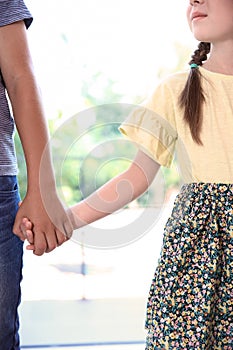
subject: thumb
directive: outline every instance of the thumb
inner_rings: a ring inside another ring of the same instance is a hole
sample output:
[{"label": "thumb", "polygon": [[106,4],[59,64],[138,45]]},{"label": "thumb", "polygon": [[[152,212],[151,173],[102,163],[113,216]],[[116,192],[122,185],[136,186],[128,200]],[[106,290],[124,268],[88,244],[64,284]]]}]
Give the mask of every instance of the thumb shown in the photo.
[{"label": "thumb", "polygon": [[25,237],[23,233],[20,228],[21,221],[21,217],[17,214],[15,220],[12,231],[13,231],[13,232],[17,237],[23,241],[25,240]]}]

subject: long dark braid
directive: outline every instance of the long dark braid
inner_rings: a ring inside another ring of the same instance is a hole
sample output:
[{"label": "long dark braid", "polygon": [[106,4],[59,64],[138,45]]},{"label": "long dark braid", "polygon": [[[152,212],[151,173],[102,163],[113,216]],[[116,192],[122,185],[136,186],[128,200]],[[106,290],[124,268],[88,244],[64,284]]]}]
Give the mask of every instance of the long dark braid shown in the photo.
[{"label": "long dark braid", "polygon": [[200,136],[203,119],[202,108],[205,98],[201,84],[201,74],[198,67],[202,65],[203,61],[207,60],[207,56],[210,51],[210,43],[200,42],[197,49],[191,57],[191,61],[189,63],[191,67],[187,82],[180,96],[179,101],[180,105],[184,110],[184,119],[188,124],[190,128],[191,134],[195,142],[201,145],[202,143]]}]

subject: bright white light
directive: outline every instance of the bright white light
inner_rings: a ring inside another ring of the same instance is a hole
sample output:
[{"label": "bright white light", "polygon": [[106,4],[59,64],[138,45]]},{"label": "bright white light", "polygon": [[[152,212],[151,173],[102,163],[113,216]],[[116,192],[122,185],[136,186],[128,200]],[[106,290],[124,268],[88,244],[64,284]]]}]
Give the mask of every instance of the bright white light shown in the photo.
[{"label": "bright white light", "polygon": [[67,118],[76,113],[85,107],[81,91],[82,81],[89,79],[95,73],[101,71],[107,77],[111,78],[117,82],[116,87],[125,95],[124,102],[130,104],[135,96],[145,96],[156,83],[158,70],[163,67],[170,69],[176,66],[177,57],[174,51],[174,41],[192,47],[192,38],[186,20],[186,10],[187,2],[183,0],[174,2],[170,0],[145,0],[141,1],[125,0],[101,0],[97,1],[91,0],[26,0],[27,4],[34,17],[34,22],[29,31],[30,42],[37,73],[42,89],[46,110],[49,118],[55,118],[60,110]]}]

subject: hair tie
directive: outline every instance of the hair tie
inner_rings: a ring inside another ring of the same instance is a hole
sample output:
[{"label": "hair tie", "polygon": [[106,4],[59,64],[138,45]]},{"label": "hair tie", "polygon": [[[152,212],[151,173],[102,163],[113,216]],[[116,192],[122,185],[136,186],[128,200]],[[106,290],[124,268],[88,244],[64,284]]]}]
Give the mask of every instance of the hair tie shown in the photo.
[{"label": "hair tie", "polygon": [[198,68],[198,64],[194,63],[193,62],[190,66],[191,69],[195,69]]}]

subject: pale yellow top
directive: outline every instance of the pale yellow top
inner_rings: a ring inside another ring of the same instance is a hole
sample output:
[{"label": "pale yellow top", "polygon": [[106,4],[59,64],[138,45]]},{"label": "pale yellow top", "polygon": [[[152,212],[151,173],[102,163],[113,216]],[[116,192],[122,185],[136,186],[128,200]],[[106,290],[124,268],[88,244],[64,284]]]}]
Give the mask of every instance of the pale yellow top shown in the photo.
[{"label": "pale yellow top", "polygon": [[203,112],[204,117],[201,135],[203,146],[198,144],[193,141],[188,125],[183,120],[183,112],[179,107],[178,102],[178,98],[187,80],[188,72],[183,72],[175,74],[162,81],[150,98],[143,106],[137,107],[120,127],[121,132],[134,142],[157,162],[163,166],[170,167],[175,153],[176,153],[178,162],[184,182],[188,183],[192,182],[221,183],[233,183],[233,76],[210,72],[200,66],[200,71],[202,75],[202,84],[206,101],[204,105]]}]

